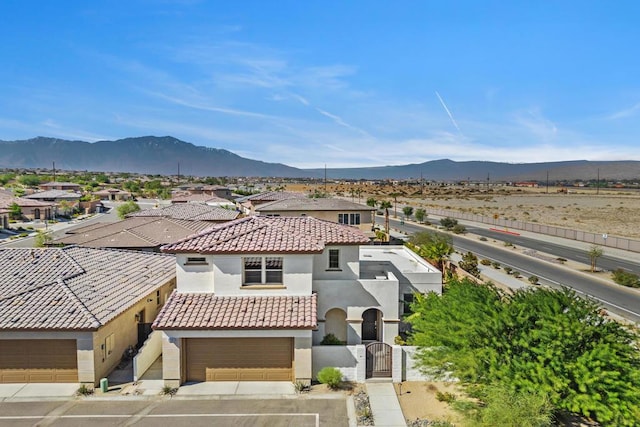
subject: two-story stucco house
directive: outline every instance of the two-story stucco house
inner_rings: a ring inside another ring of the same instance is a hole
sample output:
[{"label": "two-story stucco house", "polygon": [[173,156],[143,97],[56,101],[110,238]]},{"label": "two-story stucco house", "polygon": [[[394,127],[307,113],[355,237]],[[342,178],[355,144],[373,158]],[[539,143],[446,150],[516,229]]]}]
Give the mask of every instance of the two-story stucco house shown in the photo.
[{"label": "two-story stucco house", "polygon": [[403,247],[368,246],[369,240],[358,228],[310,217],[271,217],[251,216],[226,223],[161,248],[164,252],[176,254],[177,287],[154,322],[153,329],[162,331],[163,377],[167,385],[173,386],[192,381],[254,380],[309,381],[313,375],[313,347],[319,345],[325,335],[331,333],[348,345],[356,345],[376,341],[393,344],[404,307],[403,298],[416,292],[441,291],[441,273]]}]

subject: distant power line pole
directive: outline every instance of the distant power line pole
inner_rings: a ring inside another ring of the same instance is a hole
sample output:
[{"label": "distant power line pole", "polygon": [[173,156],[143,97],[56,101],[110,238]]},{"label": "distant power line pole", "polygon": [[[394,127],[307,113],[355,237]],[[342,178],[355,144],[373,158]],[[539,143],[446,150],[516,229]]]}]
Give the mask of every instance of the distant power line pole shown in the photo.
[{"label": "distant power line pole", "polygon": [[547,169],[546,176],[546,193],[550,192],[549,191],[549,172]]},{"label": "distant power line pole", "polygon": [[599,194],[600,180],[600,172],[598,167],[597,172],[597,184],[596,182],[597,194],[596,192],[597,196]]}]

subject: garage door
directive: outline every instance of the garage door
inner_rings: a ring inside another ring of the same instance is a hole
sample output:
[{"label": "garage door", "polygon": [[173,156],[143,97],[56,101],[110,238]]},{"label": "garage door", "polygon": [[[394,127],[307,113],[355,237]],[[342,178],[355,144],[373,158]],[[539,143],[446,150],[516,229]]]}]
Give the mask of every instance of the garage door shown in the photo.
[{"label": "garage door", "polygon": [[199,339],[186,339],[185,351],[187,367],[186,371],[187,381],[292,381],[294,377],[293,372],[293,338],[287,338]]},{"label": "garage door", "polygon": [[0,340],[0,383],[51,383],[78,382],[76,340]]}]

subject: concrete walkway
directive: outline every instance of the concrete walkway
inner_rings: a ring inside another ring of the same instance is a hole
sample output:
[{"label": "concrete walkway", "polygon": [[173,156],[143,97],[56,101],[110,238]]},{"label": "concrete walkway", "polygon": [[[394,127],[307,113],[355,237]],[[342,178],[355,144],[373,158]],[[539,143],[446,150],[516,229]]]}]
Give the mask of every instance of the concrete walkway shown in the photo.
[{"label": "concrete walkway", "polygon": [[52,384],[46,383],[30,383],[26,384],[23,383],[19,384],[0,384],[0,401],[10,401],[50,399],[68,399],[74,396],[79,387],[78,383],[56,383]]},{"label": "concrete walkway", "polygon": [[372,412],[373,413],[374,421],[376,427],[406,427],[406,422],[397,397],[393,384],[390,382],[367,382],[366,387]]}]

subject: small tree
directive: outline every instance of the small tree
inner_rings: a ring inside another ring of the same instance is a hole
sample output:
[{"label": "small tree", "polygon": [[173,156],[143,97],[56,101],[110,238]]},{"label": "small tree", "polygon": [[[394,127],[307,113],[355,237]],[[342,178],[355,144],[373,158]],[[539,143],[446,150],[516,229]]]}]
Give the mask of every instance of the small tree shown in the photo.
[{"label": "small tree", "polygon": [[136,212],[141,210],[139,205],[136,203],[132,201],[128,201],[119,206],[118,205],[117,211],[118,217],[121,219],[125,219],[126,215],[130,214],[131,213]]},{"label": "small tree", "polygon": [[404,206],[402,210],[406,218],[408,218],[412,215],[414,210],[413,207],[409,206]]},{"label": "small tree", "polygon": [[601,257],[604,253],[604,250],[600,247],[596,245],[594,245],[589,248],[588,254],[590,258],[591,268],[591,273],[595,272],[596,268],[597,259]]},{"label": "small tree", "polygon": [[34,246],[37,247],[44,247],[50,242],[53,240],[52,236],[50,232],[45,232],[41,230],[38,230],[34,240]]},{"label": "small tree", "polygon": [[14,220],[18,220],[22,218],[22,211],[20,206],[16,203],[12,203],[9,207],[9,214],[10,218]]},{"label": "small tree", "polygon": [[423,223],[426,216],[427,216],[425,210],[420,208],[417,208],[415,212],[415,217],[418,222]]},{"label": "small tree", "polygon": [[372,197],[369,197],[366,202],[367,206],[374,207],[376,207],[377,203],[376,199]]},{"label": "small tree", "polygon": [[445,217],[447,218],[442,218],[440,221],[441,225],[447,230],[451,230],[458,224],[457,220],[450,217]]}]

